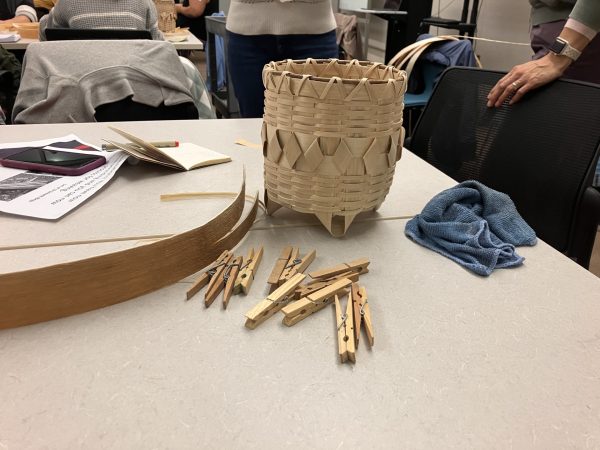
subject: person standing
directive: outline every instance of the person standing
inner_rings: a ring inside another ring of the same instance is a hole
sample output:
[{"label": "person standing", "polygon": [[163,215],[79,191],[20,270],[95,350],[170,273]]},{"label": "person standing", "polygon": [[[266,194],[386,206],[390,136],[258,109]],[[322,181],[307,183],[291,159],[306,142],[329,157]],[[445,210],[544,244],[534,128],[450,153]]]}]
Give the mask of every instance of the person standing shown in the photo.
[{"label": "person standing", "polygon": [[510,98],[510,104],[516,103],[528,92],[561,77],[600,84],[600,37],[596,35],[600,29],[600,0],[529,0],[532,6],[531,19],[532,24],[531,35],[531,44],[534,54],[533,60],[516,66],[492,88],[488,96],[488,107],[499,107],[506,99]]},{"label": "person standing", "polygon": [[229,41],[227,61],[242,118],[262,117],[264,101],[264,88],[262,82],[262,69],[268,62],[286,59],[302,59],[309,58],[322,59],[338,57],[338,47],[336,41],[336,24],[330,0],[231,0],[226,26]]},{"label": "person standing", "polygon": [[177,14],[177,26],[181,28],[187,27],[192,34],[202,41],[206,41],[206,34],[205,16],[209,16],[218,11],[219,7],[218,0],[183,0],[182,4],[178,2],[175,6]]}]

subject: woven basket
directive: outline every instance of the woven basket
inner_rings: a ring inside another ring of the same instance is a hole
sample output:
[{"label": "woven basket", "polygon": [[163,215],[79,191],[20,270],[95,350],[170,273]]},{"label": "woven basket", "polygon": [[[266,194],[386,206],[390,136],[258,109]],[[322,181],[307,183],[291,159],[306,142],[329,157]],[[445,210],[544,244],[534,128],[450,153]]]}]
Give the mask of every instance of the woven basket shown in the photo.
[{"label": "woven basket", "polygon": [[157,12],[158,20],[158,28],[163,32],[168,33],[173,32],[176,28],[176,24],[177,14],[175,8],[175,4],[174,0],[154,0]]},{"label": "woven basket", "polygon": [[298,212],[315,214],[333,236],[343,236],[358,213],[378,208],[384,200],[392,182],[396,163],[401,155],[404,133],[402,126],[403,98],[406,87],[405,72],[389,66],[369,62],[307,59],[307,60],[271,62],[263,70],[263,82],[265,86],[265,107],[262,134],[265,176],[265,200],[269,215],[284,205]]}]

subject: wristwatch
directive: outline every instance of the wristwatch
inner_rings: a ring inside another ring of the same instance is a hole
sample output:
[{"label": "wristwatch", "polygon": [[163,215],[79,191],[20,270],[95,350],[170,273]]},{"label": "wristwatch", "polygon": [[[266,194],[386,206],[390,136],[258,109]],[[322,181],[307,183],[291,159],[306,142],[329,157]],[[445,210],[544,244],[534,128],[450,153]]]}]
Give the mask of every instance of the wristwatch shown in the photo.
[{"label": "wristwatch", "polygon": [[569,58],[574,61],[578,59],[581,54],[581,52],[570,45],[568,41],[560,37],[557,37],[552,45],[549,47],[549,51],[557,55],[565,56]]}]

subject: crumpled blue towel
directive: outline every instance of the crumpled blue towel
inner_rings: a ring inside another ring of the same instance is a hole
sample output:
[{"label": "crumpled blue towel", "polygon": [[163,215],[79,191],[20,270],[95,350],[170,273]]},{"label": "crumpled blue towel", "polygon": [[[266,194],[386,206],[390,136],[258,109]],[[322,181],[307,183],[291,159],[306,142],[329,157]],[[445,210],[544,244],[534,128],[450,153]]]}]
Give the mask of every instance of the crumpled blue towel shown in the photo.
[{"label": "crumpled blue towel", "polygon": [[516,253],[515,246],[525,245],[534,246],[537,240],[533,230],[518,213],[514,204],[508,195],[494,190],[476,181],[468,180],[438,194],[426,205],[422,212],[406,223],[405,234],[414,241],[447,257],[480,275],[489,276],[494,269],[520,265],[525,259]]}]

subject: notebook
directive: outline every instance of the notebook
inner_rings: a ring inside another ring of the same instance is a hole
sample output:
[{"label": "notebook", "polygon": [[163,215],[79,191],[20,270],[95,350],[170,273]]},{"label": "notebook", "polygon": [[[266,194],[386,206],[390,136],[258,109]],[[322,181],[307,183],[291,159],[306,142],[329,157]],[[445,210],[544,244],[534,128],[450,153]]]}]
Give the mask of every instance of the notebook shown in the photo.
[{"label": "notebook", "polygon": [[231,161],[231,157],[192,143],[182,143],[177,147],[159,148],[129,133],[114,127],[110,126],[108,127],[131,142],[125,143],[119,143],[105,139],[105,141],[124,151],[130,155],[143,161],[158,164],[180,170],[185,170],[187,171],[198,168],[227,162]]},{"label": "notebook", "polygon": [[6,43],[10,43],[19,41],[21,37],[20,36],[19,34],[9,33],[1,33],[0,31],[0,42]]}]

